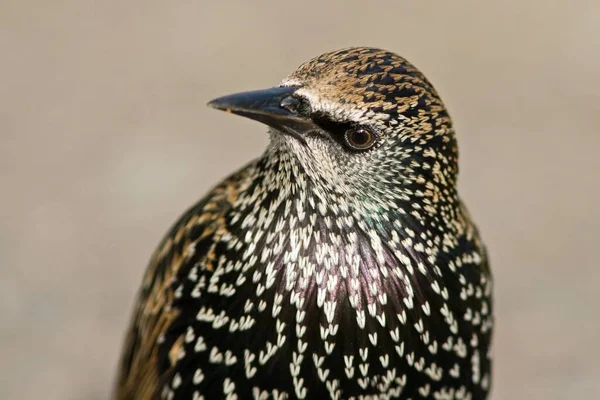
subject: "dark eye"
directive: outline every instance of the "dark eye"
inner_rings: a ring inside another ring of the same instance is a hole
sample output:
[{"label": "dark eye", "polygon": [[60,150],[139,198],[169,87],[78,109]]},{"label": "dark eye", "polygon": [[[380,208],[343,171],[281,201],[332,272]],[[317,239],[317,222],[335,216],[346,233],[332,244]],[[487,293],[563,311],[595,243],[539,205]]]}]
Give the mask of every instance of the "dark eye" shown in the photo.
[{"label": "dark eye", "polygon": [[346,144],[351,148],[355,150],[366,150],[372,147],[375,143],[377,138],[375,133],[363,127],[355,127],[347,130],[344,137]]}]

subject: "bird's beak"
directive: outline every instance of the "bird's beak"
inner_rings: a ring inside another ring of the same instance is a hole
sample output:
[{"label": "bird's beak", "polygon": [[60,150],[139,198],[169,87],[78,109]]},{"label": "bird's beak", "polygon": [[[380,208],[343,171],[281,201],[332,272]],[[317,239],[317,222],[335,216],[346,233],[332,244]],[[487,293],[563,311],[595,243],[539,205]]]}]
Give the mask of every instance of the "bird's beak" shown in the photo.
[{"label": "bird's beak", "polygon": [[275,87],[267,89],[244,92],[221,97],[208,102],[208,106],[221,110],[246,117],[263,123],[283,133],[287,133],[305,143],[304,135],[309,132],[318,128],[309,118],[304,117],[299,114],[289,105],[297,101],[292,97],[298,87],[292,86],[290,87]]}]

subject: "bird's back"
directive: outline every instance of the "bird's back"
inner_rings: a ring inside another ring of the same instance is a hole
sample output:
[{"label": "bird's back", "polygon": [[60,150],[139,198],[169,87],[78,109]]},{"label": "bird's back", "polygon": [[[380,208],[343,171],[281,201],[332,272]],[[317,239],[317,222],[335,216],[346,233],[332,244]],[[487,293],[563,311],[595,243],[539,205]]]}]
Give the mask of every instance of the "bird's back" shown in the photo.
[{"label": "bird's back", "polygon": [[152,399],[161,396],[160,389],[173,375],[174,367],[178,363],[180,355],[179,351],[185,348],[184,343],[190,343],[182,335],[185,331],[185,320],[195,320],[197,310],[195,306],[172,306],[182,297],[184,288],[195,282],[193,293],[185,293],[188,302],[193,302],[205,291],[208,280],[216,267],[217,245],[226,233],[225,216],[237,199],[240,191],[245,183],[244,179],[247,175],[247,168],[226,179],[195,205],[185,212],[165,236],[153,254],[144,276],[139,296],[134,307],[134,313],[131,326],[127,334],[117,380],[116,399]]}]

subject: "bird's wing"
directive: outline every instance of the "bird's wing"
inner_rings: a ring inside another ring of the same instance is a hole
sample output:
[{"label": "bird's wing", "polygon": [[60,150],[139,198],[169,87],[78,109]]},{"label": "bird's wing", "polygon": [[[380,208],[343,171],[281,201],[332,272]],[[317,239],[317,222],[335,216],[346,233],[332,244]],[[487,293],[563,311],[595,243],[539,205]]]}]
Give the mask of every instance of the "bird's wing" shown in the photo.
[{"label": "bird's wing", "polygon": [[[183,335],[175,341],[169,350],[159,349],[164,334],[171,326],[180,312],[171,306],[176,295],[175,278],[180,270],[186,270],[193,254],[195,262],[201,257],[204,270],[214,271],[215,257],[214,245],[224,233],[225,216],[237,199],[246,177],[248,169],[246,168],[230,177],[210,192],[207,196],[186,212],[167,234],[152,256],[144,276],[141,290],[135,306],[133,320],[125,341],[115,395],[115,399],[154,399],[160,395],[158,391],[167,377],[170,367],[175,364],[178,353],[177,348],[183,343]],[[198,251],[204,252],[199,256]]]}]

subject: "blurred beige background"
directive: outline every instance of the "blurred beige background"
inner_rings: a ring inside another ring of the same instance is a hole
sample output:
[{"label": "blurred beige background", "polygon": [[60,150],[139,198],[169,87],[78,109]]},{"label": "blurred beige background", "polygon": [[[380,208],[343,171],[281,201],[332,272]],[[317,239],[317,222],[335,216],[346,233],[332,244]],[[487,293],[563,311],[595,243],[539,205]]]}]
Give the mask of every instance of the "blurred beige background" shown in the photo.
[{"label": "blurred beige background", "polygon": [[599,309],[600,187],[600,4],[596,1],[380,1],[376,2],[324,1],[276,2],[225,1],[88,0],[2,0],[0,10],[0,399],[103,399],[109,396],[122,337],[146,262],[155,245],[176,217],[224,176],[261,153],[267,143],[264,126],[205,108],[205,103],[217,95],[274,85],[301,63],[325,51],[351,45],[371,45],[396,51],[415,63],[433,81],[453,115],[461,148],[461,190],[488,243],[495,271],[497,324],[494,399],[600,399],[600,313]]}]

